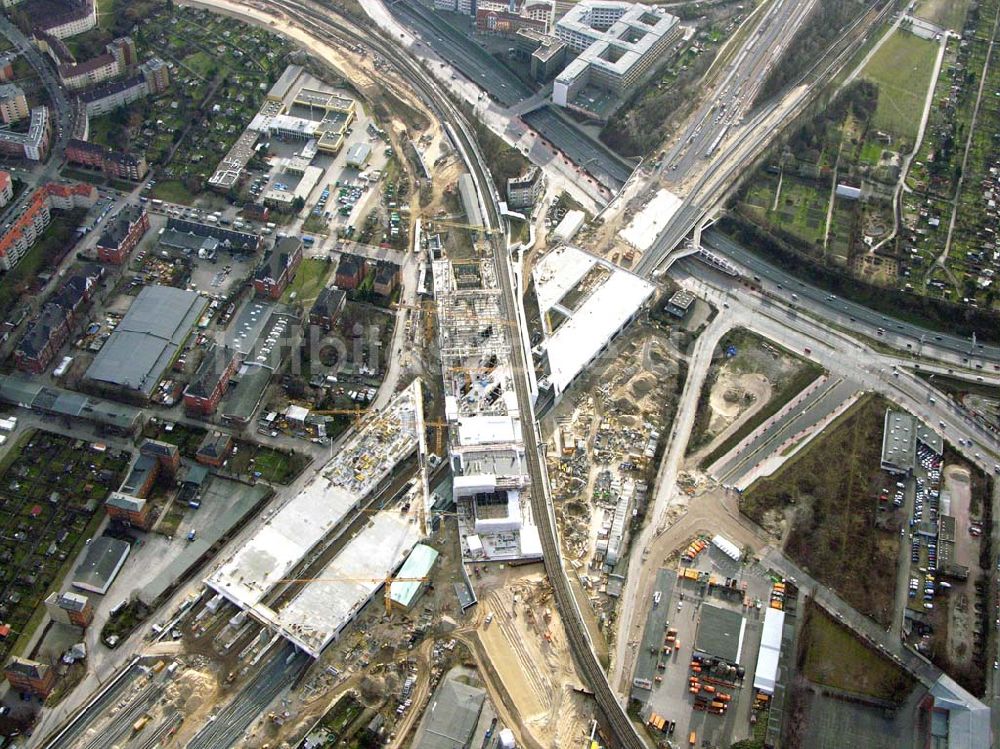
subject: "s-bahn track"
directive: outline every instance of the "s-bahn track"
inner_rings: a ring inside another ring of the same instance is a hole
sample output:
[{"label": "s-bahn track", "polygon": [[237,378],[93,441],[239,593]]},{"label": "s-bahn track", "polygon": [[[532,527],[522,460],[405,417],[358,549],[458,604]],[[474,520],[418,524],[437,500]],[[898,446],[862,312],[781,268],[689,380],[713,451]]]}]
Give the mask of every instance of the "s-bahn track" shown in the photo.
[{"label": "s-bahn track", "polygon": [[[759,109],[736,139],[714,158],[712,164],[691,189],[669,225],[661,232],[660,237],[639,261],[635,271],[644,277],[653,274],[692,228],[714,211],[718,202],[739,182],[738,175],[745,173],[748,165],[758,158],[775,134],[773,129],[758,130],[761,124],[772,114],[779,104],[778,100],[772,100]],[[852,22],[831,46],[831,50],[839,48],[830,58],[829,52],[810,66],[788,89],[807,84],[819,88],[833,77],[854,55],[867,35],[867,31],[886,20],[896,6],[896,0],[887,0],[881,8],[872,8]],[[809,94],[795,104],[783,119],[791,123],[815,98]],[[750,152],[742,158],[736,158],[747,144]],[[866,27],[862,33],[858,33],[862,27]]]},{"label": "s-bahn track", "polygon": [[[519,341],[512,341],[512,368],[515,373],[516,393],[521,413],[531,417],[523,419],[525,451],[532,483],[532,507],[543,548],[545,570],[553,587],[556,606],[561,615],[571,651],[581,674],[592,690],[613,744],[624,749],[646,749],[647,745],[617,699],[597,658],[562,564],[554,512],[549,500],[548,483],[539,456],[539,443],[531,396],[526,379],[527,373],[524,350]],[[323,41],[354,45],[361,42],[381,55],[407,81],[444,123],[476,183],[489,227],[504,230],[505,224],[498,207],[499,198],[479,148],[464,117],[437,81],[405,52],[370,29],[351,26],[332,16],[330,8],[305,0],[274,0],[261,7],[266,13],[278,8],[286,17]],[[514,319],[520,308],[514,291],[513,274],[505,240],[493,239],[493,250],[508,316]]]}]

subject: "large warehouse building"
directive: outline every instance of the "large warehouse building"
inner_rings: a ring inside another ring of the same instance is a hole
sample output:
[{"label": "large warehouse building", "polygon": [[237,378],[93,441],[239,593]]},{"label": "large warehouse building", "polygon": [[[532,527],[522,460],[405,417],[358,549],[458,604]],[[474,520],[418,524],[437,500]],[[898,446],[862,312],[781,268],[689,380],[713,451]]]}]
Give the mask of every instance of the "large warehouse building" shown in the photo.
[{"label": "large warehouse building", "polygon": [[165,286],[149,286],[142,289],[85,374],[88,381],[108,390],[138,394],[146,398],[152,394],[164,373],[179,353],[194,326],[206,308],[208,301],[195,292]]}]

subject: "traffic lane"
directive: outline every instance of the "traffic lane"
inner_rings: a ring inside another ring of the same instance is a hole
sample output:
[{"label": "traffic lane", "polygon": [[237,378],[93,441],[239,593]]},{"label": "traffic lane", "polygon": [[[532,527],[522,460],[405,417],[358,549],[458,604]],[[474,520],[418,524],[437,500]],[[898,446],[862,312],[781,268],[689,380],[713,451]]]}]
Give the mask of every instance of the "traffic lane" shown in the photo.
[{"label": "traffic lane", "polygon": [[468,37],[457,37],[445,26],[438,27],[412,8],[402,2],[390,5],[390,11],[422,42],[469,79],[488,90],[490,95],[505,106],[509,107],[532,94],[520,80]]},{"label": "traffic lane", "polygon": [[[1000,439],[973,419],[970,414],[949,399],[945,398],[928,383],[906,370],[892,371],[892,358],[884,356],[851,339],[845,334],[829,330],[819,323],[774,300],[760,297],[756,292],[735,294],[746,290],[727,285],[711,286],[712,281],[718,283],[721,274],[711,271],[716,278],[706,281],[706,276],[691,275],[695,282],[714,291],[717,304],[729,304],[733,311],[742,315],[742,325],[796,350],[811,348],[809,357],[832,372],[848,374],[869,388],[882,393],[899,403],[946,439],[971,462],[988,472],[1000,473],[997,456],[1000,451]],[[701,269],[710,270],[699,262]]]},{"label": "traffic lane", "polygon": [[703,244],[723,256],[744,266],[754,274],[773,283],[779,291],[787,291],[814,302],[820,311],[833,315],[836,319],[854,324],[866,322],[878,338],[879,327],[905,338],[912,343],[920,343],[923,336],[923,347],[947,350],[951,353],[967,356],[971,353],[970,362],[977,358],[995,364],[1000,364],[1000,347],[983,344],[951,334],[917,326],[911,323],[901,322],[849,300],[845,300],[807,283],[773,265],[714,230],[709,230],[702,234]]},{"label": "traffic lane", "polygon": [[564,154],[582,170],[593,176],[594,180],[609,188],[613,192],[617,192],[631,176],[632,168],[616,156],[590,141],[588,137],[575,131],[546,106],[529,113],[522,115],[522,120],[555,148]]}]

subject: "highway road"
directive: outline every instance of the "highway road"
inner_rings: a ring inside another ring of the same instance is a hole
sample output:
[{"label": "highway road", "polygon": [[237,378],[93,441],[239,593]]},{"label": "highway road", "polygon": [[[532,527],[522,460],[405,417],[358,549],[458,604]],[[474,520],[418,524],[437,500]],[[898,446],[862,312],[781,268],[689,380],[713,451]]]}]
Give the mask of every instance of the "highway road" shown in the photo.
[{"label": "highway road", "polygon": [[768,5],[745,42],[725,68],[720,81],[704,99],[703,103],[684,128],[680,137],[661,162],[660,170],[669,186],[680,185],[702,166],[703,161],[715,153],[734,125],[740,125],[752,106],[760,87],[816,0],[775,0]]},{"label": "highway road", "polygon": [[[802,281],[744,248],[728,237],[714,230],[702,233],[702,244],[715,253],[744,269],[748,278],[760,278],[765,289],[840,327],[883,341],[887,345],[904,352],[911,352],[973,370],[978,363],[985,370],[1000,371],[1000,346],[972,342],[972,338],[966,338],[900,321],[851,301],[838,298],[826,291]],[[690,271],[694,261],[682,261]]]},{"label": "highway road", "polygon": [[688,412],[698,400],[701,381],[707,368],[707,356],[701,347],[703,339],[708,338],[712,348],[726,329],[740,325],[819,363],[834,377],[847,379],[865,390],[880,393],[907,409],[951,442],[963,454],[986,471],[994,471],[1000,450],[1000,439],[971,419],[969,415],[923,380],[897,365],[900,358],[874,350],[824,322],[821,314],[815,318],[801,313],[783,300],[747,289],[741,282],[692,259],[684,259],[670,270],[676,281],[712,302],[721,311],[699,338],[689,366],[688,378],[695,385],[685,386],[673,432],[656,481],[653,504],[642,533],[634,543],[626,584],[621,596],[622,605],[616,637],[616,658],[612,684],[626,693],[630,674],[621,670],[631,641],[642,624],[645,607],[636,603],[650,600],[652,581],[651,566],[642,564],[657,529],[665,524],[668,511],[678,496],[676,480],[690,428]]},{"label": "highway road", "polygon": [[756,41],[759,32],[784,49],[807,15],[795,0],[777,0],[771,11],[780,15],[778,36],[771,30],[754,32],[734,57],[735,68],[724,80],[732,80],[732,90],[727,91],[723,82],[722,92],[737,108],[737,116],[730,122],[716,114],[705,120],[701,132],[697,132],[699,119],[695,116],[695,138],[702,146],[711,131],[711,140],[698,157],[694,151],[683,157],[677,149],[665,158],[669,183],[675,187],[674,192],[683,196],[681,205],[636,265],[635,271],[648,277],[662,264],[689,233],[715,212],[731,189],[744,177],[748,169],[764,151],[783,127],[794,119],[828,80],[832,79],[862,45],[869,31],[888,18],[895,5],[891,0],[872,6],[843,32],[840,37],[800,78],[800,84],[792,86],[784,96],[759,106],[751,113],[747,112],[749,91],[755,93],[769,71],[770,63],[761,64],[761,57],[771,58],[766,43]]}]

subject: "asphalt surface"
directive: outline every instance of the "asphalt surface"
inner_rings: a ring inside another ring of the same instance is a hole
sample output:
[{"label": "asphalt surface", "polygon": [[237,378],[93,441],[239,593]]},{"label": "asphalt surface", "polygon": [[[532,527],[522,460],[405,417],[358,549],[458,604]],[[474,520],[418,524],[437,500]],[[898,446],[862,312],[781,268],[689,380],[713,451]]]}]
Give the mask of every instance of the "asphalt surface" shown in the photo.
[{"label": "asphalt surface", "polygon": [[[387,5],[391,14],[425,44],[504,107],[510,108],[533,95],[533,91],[470,36],[453,27],[447,20],[412,0],[401,0]],[[617,192],[632,173],[633,166],[598,141],[576,128],[575,124],[548,105],[523,115],[520,119],[551,145],[613,192]]]},{"label": "asphalt surface", "polygon": [[814,0],[776,0],[766,10],[747,41],[726,67],[721,83],[716,88],[717,96],[709,96],[684,130],[680,138],[661,163],[661,171],[669,183],[679,184],[689,172],[699,167],[699,162],[715,154],[732,127],[742,122],[775,61],[783,52]]},{"label": "asphalt surface", "polygon": [[289,642],[276,647],[256,674],[230,703],[216,713],[186,745],[187,749],[226,749],[236,745],[251,724],[274,700],[282,691],[293,684],[311,661],[308,655],[297,651]]},{"label": "asphalt surface", "polygon": [[733,456],[715,472],[717,480],[725,484],[740,484],[753,469],[773,455],[789,439],[813,427],[831,414],[859,389],[853,381],[840,379],[825,383],[758,435],[742,452]]},{"label": "asphalt surface", "polygon": [[567,154],[573,162],[611,190],[616,193],[627,181],[633,170],[632,166],[601,143],[577,131],[567,118],[551,104],[522,115],[522,120],[557,149]]},{"label": "asphalt surface", "polygon": [[[29,63],[40,79],[49,99],[53,138],[48,161],[41,169],[22,172],[18,177],[28,182],[28,187],[54,180],[62,163],[62,157],[72,131],[72,112],[70,104],[54,73],[52,66],[48,64],[39,51],[17,26],[12,23],[4,16],[0,15],[0,32]],[[32,189],[25,189],[17,200],[7,206],[0,216],[0,224],[5,224],[22,209],[30,197]]]},{"label": "asphalt surface", "polygon": [[387,3],[387,7],[394,16],[440,56],[487,92],[491,98],[508,108],[534,93],[512,72],[493,57],[488,51],[448,22],[413,0],[400,0],[399,2]]},{"label": "asphalt surface", "polygon": [[[717,209],[732,186],[742,178],[746,170],[772,141],[781,128],[802,110],[820,88],[848,62],[867,37],[867,32],[887,18],[895,5],[891,2],[875,5],[855,19],[836,42],[803,74],[804,85],[793,87],[782,100],[774,99],[750,112],[749,106],[770,70],[775,49],[785,49],[807,15],[802,4],[809,0],[780,0],[766,12],[765,17],[732,61],[734,67],[716,89],[721,94],[713,100],[718,110],[703,113],[704,120],[695,117],[694,130],[665,156],[663,166],[671,184],[684,187],[676,191],[684,195],[682,203],[650,247],[644,252],[635,269],[640,275],[649,275],[665,261],[686,236]],[[696,152],[692,146],[699,145],[704,149]],[[692,145],[690,152],[682,150]]]},{"label": "asphalt surface", "polygon": [[[888,346],[907,352],[918,353],[926,358],[936,358],[972,369],[981,364],[983,370],[1000,371],[1000,347],[989,344],[973,343],[972,338],[965,338],[900,321],[851,301],[835,297],[828,292],[803,281],[768,262],[717,231],[710,230],[702,234],[702,244],[715,253],[744,268],[751,277],[760,277],[763,288],[788,302],[800,307],[833,324],[884,342]],[[693,261],[684,260],[685,267],[691,271]]]}]

